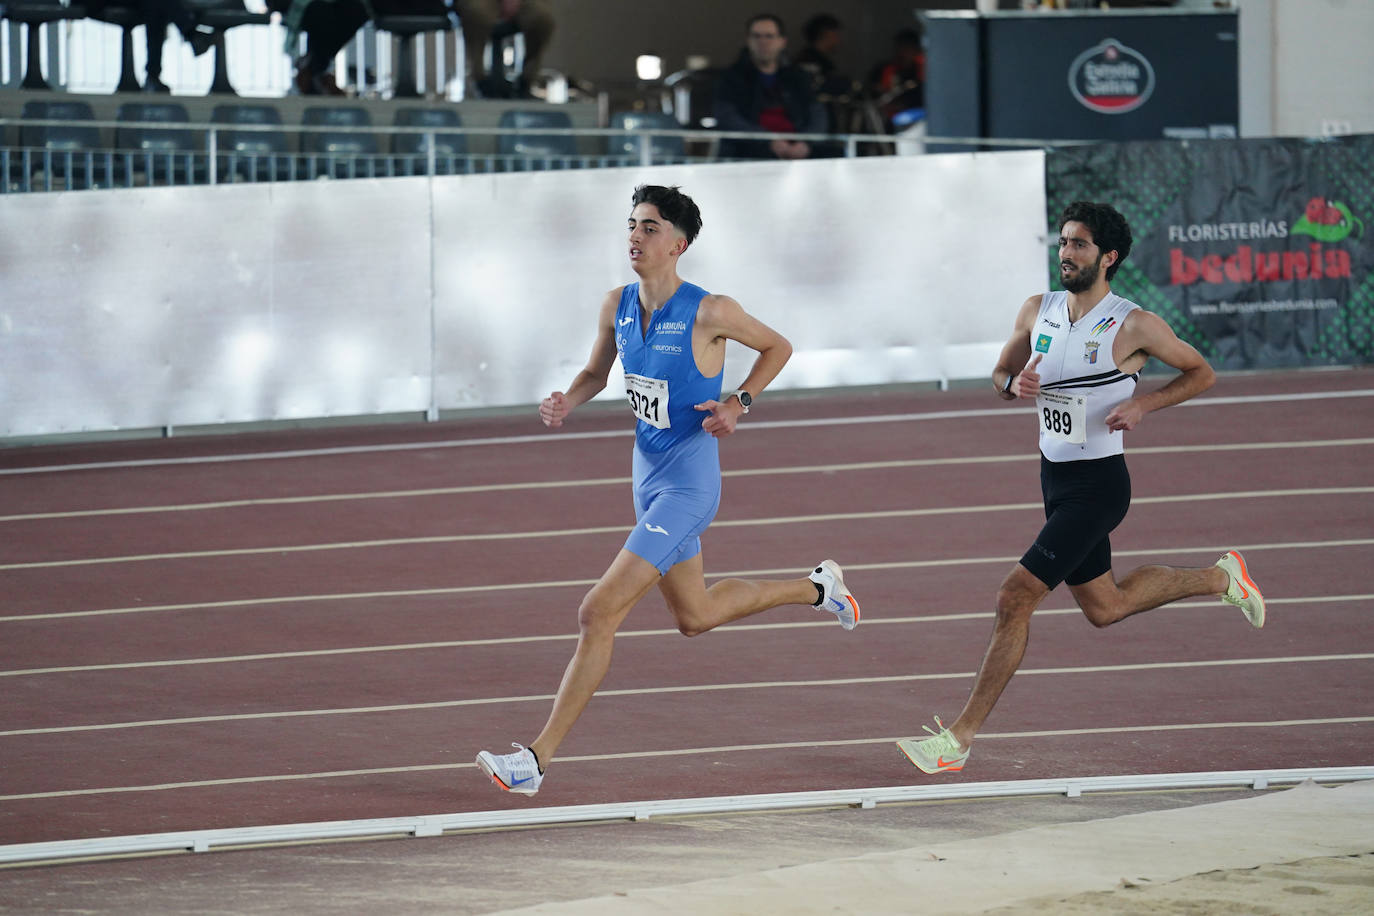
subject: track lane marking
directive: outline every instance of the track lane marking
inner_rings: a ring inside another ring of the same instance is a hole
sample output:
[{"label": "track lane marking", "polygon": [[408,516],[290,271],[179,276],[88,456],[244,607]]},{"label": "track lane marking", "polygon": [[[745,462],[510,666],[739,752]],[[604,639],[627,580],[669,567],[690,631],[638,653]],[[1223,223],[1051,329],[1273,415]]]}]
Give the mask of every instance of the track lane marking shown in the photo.
[{"label": "track lane marking", "polygon": [[[0,623],[155,612],[230,608],[271,604],[285,604],[340,600],[386,599],[515,591],[529,589],[589,587],[599,581],[594,578],[560,580],[343,593],[276,596],[197,602],[0,616]],[[1113,549],[1113,557],[1192,553],[1223,553],[1229,550],[1252,551],[1374,546],[1374,538],[1294,542],[1238,544],[1220,546]],[[874,571],[944,567],[964,565],[1019,562],[1021,555],[1011,556],[973,557],[870,563],[846,563],[846,569]],[[793,567],[708,572],[706,579],[795,576],[799,570]]]},{"label": "track lane marking", "polygon": [[[630,477],[604,477],[572,480],[531,481],[417,489],[286,497],[258,497],[197,503],[123,507],[0,515],[0,523],[58,519],[200,511],[380,499],[403,499],[452,495],[627,485],[632,482]],[[1038,461],[1038,452],[1003,455],[891,460],[817,465],[725,470],[722,477],[735,478],[797,474],[827,474],[856,471],[885,470],[956,465],[1025,462]],[[1348,447],[1374,444],[1373,437],[1289,442],[1226,443],[1182,446],[1145,446],[1131,449],[1130,454],[1164,454]]]},{"label": "track lane marking", "polygon": [[[166,659],[24,669],[0,670],[0,677],[8,677],[238,663],[382,653],[507,646],[554,642],[575,642],[578,636],[575,632],[529,636],[439,641],[246,654],[239,655]],[[994,611],[986,611],[887,618],[865,618],[864,626],[955,622],[992,618]],[[720,628],[721,634],[835,627],[835,620],[824,620],[747,624],[733,624]],[[1271,606],[1344,603],[1352,603],[1374,599],[1374,594],[1271,599],[1266,602]],[[617,631],[616,638],[679,636],[677,628],[656,628],[652,629]],[[1221,609],[1227,607],[1216,601],[1181,601],[1164,606],[1169,610],[1206,608]],[[1035,612],[1038,617],[1081,614],[1081,610],[1075,607],[1053,609],[1040,608]]]},{"label": "track lane marking", "polygon": [[[571,537],[628,532],[632,524],[579,528],[425,536],[297,545],[283,545],[53,560],[0,564],[0,571],[5,571],[244,556],[369,549],[453,543]],[[849,512],[714,521],[711,528],[728,528],[788,525],[1017,511],[1044,511],[1043,501]],[[1374,493],[1374,486],[1278,489],[1141,497],[1132,500],[1132,505],[1188,503],[1251,499],[1362,495]]]},{"label": "track lane marking", "polygon": [[[136,792],[143,792],[322,779],[386,775],[448,770],[475,769],[475,763],[464,762],[241,777],[156,784],[79,789],[0,795],[0,802],[8,802]],[[978,741],[1212,730],[1224,729],[1291,728],[1372,723],[1374,715],[1328,718],[1190,723],[1016,732],[980,733]],[[857,747],[893,743],[909,735],[875,738],[823,740],[673,749],[612,754],[559,756],[559,763],[596,762],[827,747]]]},{"label": "track lane marking", "polygon": [[[481,438],[290,450],[283,451],[83,463],[79,464],[0,468],[0,476],[127,468],[134,468],[303,458],[498,445],[543,444],[605,438],[628,438],[634,434],[633,428],[623,429]],[[751,422],[748,427],[758,429],[786,429],[973,418],[1023,418],[1035,412],[1033,407],[988,408],[789,420],[762,420]],[[1238,396],[1198,397],[1175,406],[1195,408],[1257,403],[1275,403],[1374,397],[1374,389],[1348,389],[1300,393]]]},{"label": "track lane marking", "polygon": [[[231,722],[416,711],[553,701],[555,694],[475,698],[417,703],[217,715],[67,726],[40,727],[0,731],[0,738],[38,735]],[[973,679],[975,671],[842,678],[669,686],[597,690],[596,696],[602,698],[749,690],[790,689],[816,687],[866,686],[924,681]],[[1348,653],[1348,654],[1244,658],[1019,669],[1017,675],[1095,674],[1244,666],[1374,660],[1374,653]]]}]

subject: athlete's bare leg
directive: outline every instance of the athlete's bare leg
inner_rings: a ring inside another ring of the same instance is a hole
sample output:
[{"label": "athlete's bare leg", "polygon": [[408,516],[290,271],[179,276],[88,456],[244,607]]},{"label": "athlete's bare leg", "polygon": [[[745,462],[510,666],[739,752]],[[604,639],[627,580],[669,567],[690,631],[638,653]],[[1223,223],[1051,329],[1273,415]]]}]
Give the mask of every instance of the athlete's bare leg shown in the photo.
[{"label": "athlete's bare leg", "polygon": [[550,715],[541,733],[529,746],[544,769],[551,762],[557,749],[587,705],[604,677],[610,665],[615,633],[631,609],[660,579],[658,571],[651,563],[622,548],[606,572],[584,597],[578,611],[579,637],[576,649],[559,686]]},{"label": "athlete's bare leg", "polygon": [[1050,591],[1043,582],[1018,563],[1007,576],[998,590],[994,630],[970,696],[959,716],[948,728],[963,748],[967,748],[989,714],[1023,658],[1027,644],[1030,617]]},{"label": "athlete's bare leg", "polygon": [[702,554],[698,554],[673,566],[659,582],[660,589],[681,633],[687,636],[695,636],[726,623],[786,604],[814,605],[818,599],[817,586],[806,577],[789,580],[758,580],[724,579],[706,588]]},{"label": "athlete's bare leg", "polygon": [[1223,594],[1230,583],[1227,573],[1218,567],[1182,568],[1153,565],[1136,568],[1117,583],[1110,571],[1086,583],[1068,587],[1089,621],[1098,627],[1106,627],[1136,613],[1152,609],[1184,598]]},{"label": "athlete's bare leg", "polygon": [[[1050,591],[1043,582],[1018,563],[999,588],[994,632],[976,678],[974,688],[959,718],[948,728],[963,748],[968,747],[1020,664],[1027,645],[1030,616]],[[1229,581],[1226,573],[1215,566],[1201,569],[1148,566],[1136,569],[1117,583],[1110,571],[1084,584],[1068,587],[1089,621],[1100,628],[1134,615],[1183,598],[1224,593]]]}]

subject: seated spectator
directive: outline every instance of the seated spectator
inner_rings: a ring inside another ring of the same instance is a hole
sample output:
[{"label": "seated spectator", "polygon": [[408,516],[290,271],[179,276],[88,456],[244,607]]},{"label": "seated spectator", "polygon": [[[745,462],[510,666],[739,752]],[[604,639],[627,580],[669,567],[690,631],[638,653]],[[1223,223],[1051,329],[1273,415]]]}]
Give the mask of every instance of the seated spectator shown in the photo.
[{"label": "seated spectator", "polygon": [[306,53],[296,60],[295,83],[300,95],[345,95],[330,71],[336,56],[364,24],[377,13],[401,15],[408,14],[447,14],[448,7],[444,0],[267,0],[268,10],[282,14],[287,29],[286,50],[293,57],[299,46],[299,35],[306,34]]},{"label": "seated spectator", "polygon": [[894,38],[893,57],[876,65],[869,75],[868,84],[880,111],[886,128],[890,132],[895,132],[894,118],[900,119],[902,113],[924,108],[925,59],[920,31],[908,28],[899,31]]},{"label": "seated spectator", "polygon": [[812,16],[803,26],[803,36],[807,44],[796,56],[794,63],[811,75],[813,91],[818,95],[846,95],[851,90],[851,79],[838,71],[834,56],[843,41],[843,27],[839,19],[827,12]]},{"label": "seated spectator", "polygon": [[[453,0],[462,29],[470,92],[484,98],[532,98],[531,89],[538,74],[541,61],[554,28],[551,0]],[[501,67],[497,50],[493,49],[493,73],[489,73],[484,63],[485,48],[495,35],[512,34],[516,32],[524,34],[524,56],[520,77],[513,88],[499,73]]]},{"label": "seated spectator", "polygon": [[[344,95],[331,73],[334,58],[353,36],[373,15],[367,0],[268,0],[269,11],[281,13],[286,30],[285,51],[293,59],[296,67],[295,84],[300,95]],[[299,35],[306,34],[306,52],[298,58],[294,57],[299,47]]]},{"label": "seated spectator", "polygon": [[[195,55],[200,56],[214,46],[214,31],[199,27],[194,16],[180,0],[138,0],[137,4],[145,27],[146,47],[145,81],[142,88],[147,92],[166,93],[171,91],[161,80],[163,48],[167,35],[168,26],[174,24]],[[89,17],[98,18],[108,0],[88,0],[83,4]]]},{"label": "seated spectator", "polygon": [[[718,128],[725,131],[795,133],[818,133],[825,131],[825,116],[812,91],[810,78],[806,72],[785,62],[783,55],[786,41],[782,19],[772,14],[759,14],[747,21],[746,47],[735,64],[723,71],[716,87],[714,110]],[[811,144],[798,140],[747,140],[726,138],[721,141],[719,155],[723,158],[763,158],[802,159],[813,155]]]}]

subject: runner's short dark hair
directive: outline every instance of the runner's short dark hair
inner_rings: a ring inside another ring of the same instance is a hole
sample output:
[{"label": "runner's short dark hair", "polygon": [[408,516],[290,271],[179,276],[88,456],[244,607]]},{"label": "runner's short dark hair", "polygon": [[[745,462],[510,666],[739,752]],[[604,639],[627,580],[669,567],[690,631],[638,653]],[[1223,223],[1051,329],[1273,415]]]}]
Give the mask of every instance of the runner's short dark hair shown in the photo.
[{"label": "runner's short dark hair", "polygon": [[1101,252],[1116,251],[1118,255],[1117,259],[1106,271],[1106,279],[1110,281],[1131,250],[1133,240],[1130,228],[1124,216],[1109,204],[1085,201],[1074,201],[1068,205],[1060,216],[1058,228],[1062,232],[1063,226],[1070,221],[1080,222],[1087,227],[1092,234],[1094,244],[1098,246]]},{"label": "runner's short dark hair", "polygon": [[642,203],[651,204],[657,208],[661,216],[682,233],[690,244],[695,240],[702,226],[702,219],[698,207],[690,197],[682,192],[678,186],[661,186],[644,184],[637,186],[632,197],[632,208]]}]

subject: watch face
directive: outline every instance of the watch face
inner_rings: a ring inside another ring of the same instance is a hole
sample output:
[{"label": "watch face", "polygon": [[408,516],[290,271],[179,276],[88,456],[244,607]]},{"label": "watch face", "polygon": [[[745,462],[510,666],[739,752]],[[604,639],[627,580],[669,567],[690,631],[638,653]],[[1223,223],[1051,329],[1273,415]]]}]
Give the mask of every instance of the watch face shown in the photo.
[{"label": "watch face", "polygon": [[748,408],[752,406],[752,396],[747,391],[740,390],[736,394],[743,407]]}]

